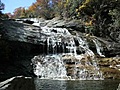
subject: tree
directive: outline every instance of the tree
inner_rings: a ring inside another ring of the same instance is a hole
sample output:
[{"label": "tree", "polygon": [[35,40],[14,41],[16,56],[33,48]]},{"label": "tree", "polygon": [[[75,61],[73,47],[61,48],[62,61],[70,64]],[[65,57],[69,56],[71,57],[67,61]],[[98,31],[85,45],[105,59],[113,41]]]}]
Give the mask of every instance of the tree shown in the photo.
[{"label": "tree", "polygon": [[13,17],[16,18],[22,18],[26,17],[26,12],[25,8],[21,7],[18,7],[20,8],[16,8],[14,11],[14,13]]},{"label": "tree", "polygon": [[4,10],[5,5],[1,2],[1,0],[0,1],[0,10]]},{"label": "tree", "polygon": [[1,2],[1,0],[0,1],[0,19],[1,17],[2,19],[3,15],[1,10],[4,10],[5,5]]},{"label": "tree", "polygon": [[32,17],[42,17],[46,19],[49,19],[54,17],[54,12],[52,4],[53,4],[52,0],[36,0],[36,2],[31,5],[26,11],[27,12],[27,16]]},{"label": "tree", "polygon": [[54,17],[54,13],[53,6],[52,7],[53,1],[51,0],[37,0],[36,5],[37,3],[37,8],[36,9],[39,13],[41,18],[42,17],[43,17],[47,19],[50,19]]},{"label": "tree", "polygon": [[109,25],[109,24],[113,22],[112,19],[112,17],[109,13],[109,11],[114,9],[118,7],[120,3],[119,3],[120,1],[116,0],[85,0],[82,5],[80,5],[78,9],[78,13],[80,13],[80,16],[78,17],[86,17],[88,18],[83,21],[87,21],[89,16],[90,19],[91,17],[90,21],[91,19],[95,22],[92,23],[94,23],[94,27],[95,29],[94,34],[96,34],[98,36],[106,36],[110,34],[109,29],[108,31]]},{"label": "tree", "polygon": [[64,4],[63,4],[62,0],[55,0],[53,1],[54,5],[54,8],[55,16],[63,17],[64,8]]}]

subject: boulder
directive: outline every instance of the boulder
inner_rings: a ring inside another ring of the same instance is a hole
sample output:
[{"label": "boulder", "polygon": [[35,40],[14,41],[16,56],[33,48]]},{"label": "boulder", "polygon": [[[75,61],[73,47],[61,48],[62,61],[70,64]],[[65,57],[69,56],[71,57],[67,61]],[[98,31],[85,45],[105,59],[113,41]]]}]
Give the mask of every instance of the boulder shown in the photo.
[{"label": "boulder", "polygon": [[[1,35],[0,42],[0,81],[2,81],[14,76],[22,75],[27,76],[33,77],[35,76],[33,72],[33,68],[31,64],[31,58],[32,58],[36,55],[43,53],[45,47],[44,47],[43,43],[40,38],[39,29],[40,28],[36,27],[26,24],[14,21],[2,20],[0,24],[0,37]],[[44,36],[42,40],[43,41],[44,41]]]},{"label": "boulder", "polygon": [[16,76],[18,77],[14,77],[6,80],[2,82],[0,82],[0,90],[37,90],[35,89],[34,80],[32,78],[20,76]]}]

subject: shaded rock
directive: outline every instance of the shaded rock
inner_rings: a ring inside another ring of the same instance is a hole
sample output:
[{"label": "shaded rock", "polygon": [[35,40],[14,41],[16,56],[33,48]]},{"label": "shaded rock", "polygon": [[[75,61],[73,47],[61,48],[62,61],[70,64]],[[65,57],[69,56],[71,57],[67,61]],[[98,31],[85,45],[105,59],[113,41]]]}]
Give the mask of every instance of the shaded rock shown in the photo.
[{"label": "shaded rock", "polygon": [[5,80],[7,81],[0,82],[0,90],[35,90],[34,80],[31,78],[24,77],[20,76],[21,77],[15,77]]},{"label": "shaded rock", "polygon": [[35,22],[28,20],[23,21],[24,23],[33,24]]},{"label": "shaded rock", "polygon": [[120,31],[119,30],[113,31],[115,30],[111,31],[110,36],[111,39],[116,42],[120,43]]},{"label": "shaded rock", "polygon": [[14,76],[18,76],[20,75],[33,77],[35,76],[33,72],[33,68],[31,64],[31,58],[32,58],[36,55],[40,54],[41,53],[47,53],[45,51],[46,46],[44,44],[46,39],[44,34],[42,34],[42,37],[39,31],[41,30],[40,27],[35,27],[28,24],[21,23],[21,21],[16,21],[2,20],[0,24],[0,37],[1,35],[0,42],[0,81],[2,81]]},{"label": "shaded rock", "polygon": [[35,55],[39,55],[37,54],[43,53],[43,49],[44,49],[42,46],[28,43],[20,42],[16,41],[0,40],[0,81],[4,80],[11,77],[20,75],[29,76],[34,76],[33,72],[32,68],[33,69],[32,65],[31,64],[31,58],[35,57],[33,56]]},{"label": "shaded rock", "polygon": [[109,47],[107,51],[105,51],[107,56],[110,57],[115,57],[116,55],[120,55],[120,43],[110,42],[108,47]]}]

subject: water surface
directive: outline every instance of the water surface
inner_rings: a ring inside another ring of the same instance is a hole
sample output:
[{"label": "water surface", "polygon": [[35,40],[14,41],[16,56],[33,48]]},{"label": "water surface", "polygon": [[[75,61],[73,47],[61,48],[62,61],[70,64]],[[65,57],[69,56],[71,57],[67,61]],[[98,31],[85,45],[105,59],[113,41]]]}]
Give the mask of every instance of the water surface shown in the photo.
[{"label": "water surface", "polygon": [[88,81],[84,80],[86,81],[82,80],[84,81],[76,80],[47,80],[47,79],[45,80],[36,78],[35,80],[36,90],[117,90],[118,86],[120,82],[120,80],[97,80],[91,81],[93,80]]}]

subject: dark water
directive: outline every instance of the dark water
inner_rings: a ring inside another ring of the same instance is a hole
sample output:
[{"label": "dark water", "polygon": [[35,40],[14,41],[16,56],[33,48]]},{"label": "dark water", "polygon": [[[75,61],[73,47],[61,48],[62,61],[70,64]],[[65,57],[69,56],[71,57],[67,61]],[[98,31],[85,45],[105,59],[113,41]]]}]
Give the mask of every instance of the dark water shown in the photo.
[{"label": "dark water", "polygon": [[82,81],[78,80],[74,81],[66,80],[47,80],[35,79],[36,90],[117,90],[118,86],[120,82],[120,80],[108,80],[94,81]]}]

